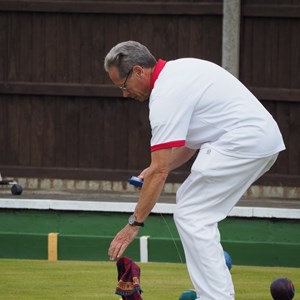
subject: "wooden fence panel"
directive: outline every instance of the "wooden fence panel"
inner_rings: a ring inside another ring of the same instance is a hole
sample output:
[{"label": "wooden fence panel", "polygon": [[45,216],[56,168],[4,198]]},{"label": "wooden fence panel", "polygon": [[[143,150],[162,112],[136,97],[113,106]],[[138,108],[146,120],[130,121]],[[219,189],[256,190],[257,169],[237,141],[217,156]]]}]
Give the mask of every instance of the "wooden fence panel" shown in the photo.
[{"label": "wooden fence panel", "polygon": [[[103,59],[108,50],[118,42],[130,39],[137,40],[148,46],[156,57],[168,60],[190,56],[202,58],[221,64],[222,37],[222,1],[142,1],[52,1],[8,1],[0,0],[0,170],[5,176],[53,177],[120,180],[147,166],[150,160],[149,146],[150,130],[147,105],[122,99],[120,91],[113,86],[103,70]],[[242,2],[240,66],[240,78],[262,102],[278,122],[283,134],[287,147],[268,176],[263,176],[262,183],[300,185],[299,115],[300,111],[300,43],[299,39],[300,25],[300,0],[290,0],[266,1],[246,0]],[[170,177],[171,181],[181,180],[189,170],[191,162]]]},{"label": "wooden fence panel", "polygon": [[243,2],[241,26],[241,50],[240,75],[241,81],[245,83],[263,103],[277,121],[284,138],[287,150],[281,153],[276,164],[271,169],[270,174],[281,174],[282,178],[290,176],[290,182],[299,185],[300,181],[299,177],[300,173],[300,147],[298,141],[300,137],[300,124],[299,120],[300,106],[300,40],[298,32],[300,32],[300,1],[279,1],[271,3],[266,1],[263,5],[260,1],[247,1]]}]

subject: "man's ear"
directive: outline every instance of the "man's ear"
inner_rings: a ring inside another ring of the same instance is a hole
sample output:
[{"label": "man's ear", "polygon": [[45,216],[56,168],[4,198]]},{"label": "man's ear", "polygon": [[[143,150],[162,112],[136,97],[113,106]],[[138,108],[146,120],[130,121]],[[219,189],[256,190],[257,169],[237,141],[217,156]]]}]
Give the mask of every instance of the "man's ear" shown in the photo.
[{"label": "man's ear", "polygon": [[141,78],[144,70],[143,67],[142,67],[138,65],[137,65],[133,67],[133,71],[136,75],[137,76],[140,78]]}]

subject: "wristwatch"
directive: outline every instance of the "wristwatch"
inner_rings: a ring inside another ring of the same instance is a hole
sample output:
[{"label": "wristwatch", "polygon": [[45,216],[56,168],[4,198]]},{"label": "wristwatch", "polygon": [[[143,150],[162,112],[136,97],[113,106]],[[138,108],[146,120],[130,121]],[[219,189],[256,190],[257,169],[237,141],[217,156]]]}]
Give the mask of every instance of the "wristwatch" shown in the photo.
[{"label": "wristwatch", "polygon": [[128,224],[132,226],[135,226],[144,227],[144,223],[137,222],[133,213],[129,218],[128,220]]}]

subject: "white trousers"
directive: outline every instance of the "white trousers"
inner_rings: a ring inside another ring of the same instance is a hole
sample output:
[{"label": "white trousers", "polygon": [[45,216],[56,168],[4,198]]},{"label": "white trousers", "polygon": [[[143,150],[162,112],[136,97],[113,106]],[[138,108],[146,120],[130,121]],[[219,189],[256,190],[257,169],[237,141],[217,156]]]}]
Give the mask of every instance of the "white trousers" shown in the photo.
[{"label": "white trousers", "polygon": [[230,300],[234,299],[234,288],[231,276],[225,262],[223,250],[220,241],[220,236],[218,228],[218,223],[226,217],[233,207],[247,190],[251,184],[269,170],[276,160],[278,154],[266,158],[250,159],[237,158],[223,155],[210,148],[200,149],[198,156],[195,161],[189,176],[177,191],[176,203],[176,209],[174,214],[174,218],[184,249],[188,271],[193,284],[198,296],[202,300]]}]

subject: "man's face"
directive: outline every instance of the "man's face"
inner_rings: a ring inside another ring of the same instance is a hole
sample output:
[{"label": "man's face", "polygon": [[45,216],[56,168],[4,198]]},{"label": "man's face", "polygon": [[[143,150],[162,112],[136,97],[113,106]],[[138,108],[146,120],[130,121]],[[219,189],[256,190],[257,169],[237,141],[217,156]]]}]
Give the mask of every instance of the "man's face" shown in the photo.
[{"label": "man's face", "polygon": [[127,98],[132,98],[141,102],[149,99],[151,91],[151,69],[144,69],[143,67],[136,65],[128,72],[126,77],[123,78],[119,78],[119,73],[117,67],[111,67],[108,72],[110,78],[117,87],[122,88],[123,96]]}]

